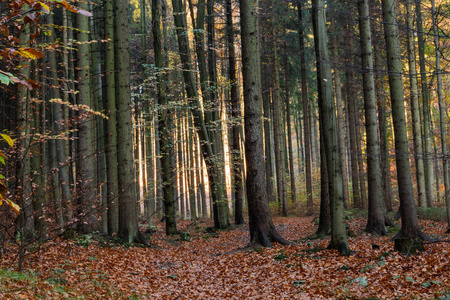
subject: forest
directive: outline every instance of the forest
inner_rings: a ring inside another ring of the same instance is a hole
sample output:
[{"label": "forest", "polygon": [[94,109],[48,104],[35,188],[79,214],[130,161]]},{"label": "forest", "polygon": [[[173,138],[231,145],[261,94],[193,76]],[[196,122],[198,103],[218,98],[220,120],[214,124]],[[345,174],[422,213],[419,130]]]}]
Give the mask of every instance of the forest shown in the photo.
[{"label": "forest", "polygon": [[0,299],[450,299],[450,179],[449,175],[450,103],[450,1],[446,0],[219,0],[10,0],[0,2]]}]

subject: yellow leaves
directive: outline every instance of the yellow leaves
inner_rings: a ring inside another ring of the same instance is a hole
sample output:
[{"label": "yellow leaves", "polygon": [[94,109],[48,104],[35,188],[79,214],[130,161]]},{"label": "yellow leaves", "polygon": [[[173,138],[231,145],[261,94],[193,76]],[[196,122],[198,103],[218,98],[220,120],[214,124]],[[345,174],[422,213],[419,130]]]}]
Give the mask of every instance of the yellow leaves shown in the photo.
[{"label": "yellow leaves", "polygon": [[42,2],[39,2],[39,4],[40,4],[43,11],[48,14],[50,11],[50,10],[49,6]]},{"label": "yellow leaves", "polygon": [[20,212],[20,206],[15,203],[9,199],[4,199],[2,195],[0,193],[0,207],[3,203],[4,202],[14,210],[16,214],[19,214]]},{"label": "yellow leaves", "polygon": [[28,47],[26,48],[19,48],[19,50],[17,52],[23,57],[33,59],[33,60],[41,58],[44,56],[43,53],[40,52],[32,48]]},{"label": "yellow leaves", "polygon": [[108,116],[107,116],[101,112],[93,110],[89,106],[85,105],[73,105],[69,102],[65,102],[61,100],[63,99],[57,98],[52,98],[54,99],[50,99],[50,103],[56,103],[67,106],[69,108],[76,111],[80,110],[84,110],[89,113],[95,115],[97,115],[103,118],[108,119]]},{"label": "yellow leaves", "polygon": [[[1,137],[7,142],[10,147],[13,147],[14,145],[14,141],[9,135],[5,134],[0,134]],[[6,158],[5,154],[3,154],[0,150],[0,156],[2,156]]]}]

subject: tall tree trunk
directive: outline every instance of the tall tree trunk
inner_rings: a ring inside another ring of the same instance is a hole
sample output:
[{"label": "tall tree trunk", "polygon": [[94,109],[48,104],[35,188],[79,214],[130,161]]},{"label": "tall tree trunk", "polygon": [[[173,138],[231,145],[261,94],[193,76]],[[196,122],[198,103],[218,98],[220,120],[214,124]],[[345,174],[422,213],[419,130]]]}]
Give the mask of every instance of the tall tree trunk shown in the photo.
[{"label": "tall tree trunk", "polygon": [[371,30],[370,25],[369,0],[358,0],[359,22],[363,76],[364,101],[366,132],[366,138],[368,174],[368,206],[369,212],[367,224],[365,230],[373,234],[386,235],[385,220],[385,209],[382,188],[382,182],[380,164],[380,146],[379,148],[376,104],[374,75],[374,71]]},{"label": "tall tree trunk", "polygon": [[447,233],[450,233],[450,188],[449,165],[449,158],[447,154],[447,141],[446,134],[447,136],[445,115],[447,111],[446,110],[443,99],[442,82],[442,77],[440,63],[440,51],[439,34],[437,20],[437,14],[435,6],[435,0],[431,0],[432,8],[432,17],[433,23],[434,39],[436,58],[436,71],[437,89],[439,108],[441,139],[443,163],[444,187],[445,188],[444,195],[447,211],[447,220],[448,222]]},{"label": "tall tree trunk", "polygon": [[330,198],[329,189],[330,187],[328,178],[327,161],[324,145],[323,134],[321,134],[320,143],[320,150],[321,156],[320,163],[321,163],[320,167],[321,193],[321,197],[319,217],[319,225],[316,234],[318,236],[324,236],[330,233],[330,229],[331,223]]},{"label": "tall tree trunk", "polygon": [[[346,73],[346,86],[347,108],[349,126],[350,150],[351,171],[353,202],[353,207],[358,208],[362,208],[362,202],[361,197],[359,180],[358,167],[356,132],[357,128],[356,123],[356,110],[355,91],[353,87],[355,83],[355,76],[353,70],[347,70]],[[353,40],[350,36],[349,44],[350,54],[350,66],[355,64],[353,53]]]},{"label": "tall tree trunk", "polygon": [[302,1],[299,1],[298,5],[299,31],[300,56],[301,70],[301,83],[302,103],[298,105],[301,106],[301,104],[303,109],[304,131],[304,140],[305,162],[306,189],[307,197],[307,211],[309,215],[313,213],[312,177],[311,150],[312,150],[311,143],[311,127],[308,96],[307,86],[306,61],[304,35],[304,28],[302,12]]},{"label": "tall tree trunk", "polygon": [[175,185],[176,177],[174,171],[174,166],[173,162],[175,153],[174,148],[174,144],[171,138],[172,122],[173,117],[171,111],[167,95],[167,88],[162,69],[163,67],[163,54],[161,25],[161,2],[158,0],[152,0],[152,22],[154,57],[155,68],[158,70],[157,77],[157,97],[158,119],[158,133],[159,141],[155,141],[160,144],[162,184],[164,201],[166,232],[169,235],[177,233],[176,212]]},{"label": "tall tree trunk", "polygon": [[[341,76],[337,61],[339,58],[338,47],[338,43],[337,38],[335,33],[332,38],[332,45],[333,57],[335,61],[334,70],[335,95],[336,101],[337,114],[337,118],[339,133],[339,145],[341,154],[342,170],[343,177],[344,199],[345,208],[349,208],[349,191],[348,186],[349,182],[347,166],[346,143],[346,121],[344,117],[343,110],[343,101],[341,83]],[[333,29],[336,33],[336,26],[333,21],[335,19],[332,19],[333,25]]]},{"label": "tall tree trunk", "polygon": [[288,143],[289,165],[290,190],[290,198],[292,202],[296,202],[297,197],[296,196],[296,188],[295,179],[294,164],[292,139],[291,120],[290,99],[289,88],[290,90],[289,83],[289,66],[287,58],[287,54],[285,57],[285,94],[286,116],[287,138]]},{"label": "tall tree trunk", "polygon": [[327,34],[325,26],[326,22],[325,9],[325,0],[312,0],[313,12],[313,25],[315,46],[317,67],[317,74],[319,106],[321,131],[323,138],[327,164],[331,212],[331,240],[328,247],[331,249],[338,249],[341,255],[345,255],[349,253],[345,222],[342,174],[342,168],[338,140],[336,115],[332,92],[331,70],[329,60],[327,42]]},{"label": "tall tree trunk", "polygon": [[395,237],[398,241],[394,247],[402,252],[405,245],[403,238],[425,238],[419,227],[415,204],[412,183],[411,174],[405,117],[405,111],[403,95],[402,68],[400,50],[398,36],[398,26],[396,18],[396,14],[397,0],[382,0],[383,12],[383,17],[385,33],[387,57],[389,76],[389,81],[393,122],[394,128],[397,172],[402,228]]},{"label": "tall tree trunk", "polygon": [[[31,126],[30,121],[31,113],[31,109],[29,104],[30,100],[30,93],[28,89],[25,85],[21,85],[19,89],[18,98],[18,107],[17,111],[18,115],[17,120],[18,128],[22,128],[17,134],[20,139],[18,159],[17,176],[18,180],[17,182],[19,202],[22,209],[20,219],[20,237],[24,240],[33,238],[35,234],[34,219],[32,200],[31,164],[30,159],[31,135]],[[30,64],[28,60],[22,60],[21,63],[22,66],[21,73],[24,79],[29,79],[31,73],[30,68]],[[19,39],[19,45],[27,45],[29,34],[29,28],[27,27],[20,32]]]},{"label": "tall tree trunk", "polygon": [[117,129],[116,125],[117,119],[116,105],[115,88],[115,71],[114,18],[114,9],[112,0],[104,0],[104,21],[105,35],[111,40],[105,46],[105,90],[106,108],[108,119],[106,122],[106,128],[105,133],[106,137],[107,189],[108,224],[108,234],[113,235],[117,234],[119,230],[119,212],[118,199],[119,195],[118,182],[118,172],[117,165],[118,161],[117,154]]},{"label": "tall tree trunk", "polygon": [[430,131],[431,121],[430,100],[426,67],[425,64],[425,44],[423,35],[422,14],[421,10],[422,2],[423,1],[415,0],[416,18],[416,24],[417,28],[416,32],[418,41],[419,61],[421,84],[422,96],[423,118],[423,133],[424,151],[423,155],[424,159],[425,177],[426,199],[428,207],[433,207],[434,199],[434,189],[433,185],[434,181],[432,142],[431,129]]},{"label": "tall tree trunk", "polygon": [[[380,131],[380,164],[382,177],[383,187],[383,197],[385,201],[386,210],[389,212],[393,211],[392,194],[392,188],[391,184],[390,175],[391,170],[390,165],[389,148],[388,127],[387,120],[389,116],[386,111],[386,100],[384,84],[385,85],[384,79],[378,77],[378,80],[376,81],[376,85],[378,104],[378,120]],[[381,63],[381,52],[378,43],[374,43],[374,47],[376,70],[383,70]]]},{"label": "tall tree trunk", "polygon": [[274,89],[272,93],[273,119],[274,136],[276,168],[277,190],[278,201],[281,206],[281,211],[283,216],[287,216],[286,176],[285,163],[284,159],[285,157],[285,136],[283,128],[283,119],[279,80],[278,47],[276,43],[276,39],[275,30],[272,30],[273,44],[273,57],[274,79]]},{"label": "tall tree trunk", "polygon": [[[96,197],[97,184],[96,179],[95,130],[94,115],[90,114],[87,110],[80,110],[78,116],[80,120],[78,128],[77,155],[77,190],[79,205],[79,211],[78,218],[80,221],[79,226],[79,230],[85,233],[101,230],[98,215],[98,205]],[[89,18],[81,14],[76,14],[77,37],[78,45],[77,50],[76,73],[78,93],[76,95],[77,106],[85,106],[90,109],[94,109],[90,86],[90,53],[89,34]],[[87,3],[78,2],[78,8],[88,10]]]},{"label": "tall tree trunk", "polygon": [[146,243],[146,242],[139,230],[138,224],[137,203],[137,199],[135,185],[135,176],[133,160],[133,144],[129,134],[133,131],[131,104],[130,75],[129,39],[128,20],[128,2],[124,0],[116,0],[114,5],[115,11],[115,66],[116,74],[115,78],[117,117],[117,150],[119,154],[118,159],[119,211],[119,236],[128,242],[137,242]]},{"label": "tall tree trunk", "polygon": [[235,51],[234,34],[232,8],[232,0],[226,0],[226,26],[229,66],[229,81],[231,86],[230,91],[230,97],[232,105],[232,137],[233,135],[231,151],[232,157],[231,163],[233,168],[234,182],[235,214],[235,225],[244,224],[243,209],[244,194],[243,169],[243,162],[240,145],[242,125],[241,124],[242,120],[240,105],[237,76],[236,71],[236,62]]},{"label": "tall tree trunk", "polygon": [[413,21],[412,0],[407,0],[406,3],[408,35],[408,62],[409,70],[411,107],[414,144],[414,153],[416,170],[418,197],[418,202],[420,207],[427,207],[426,194],[423,155],[421,124],[420,118],[418,89],[416,64],[415,41],[413,26]]},{"label": "tall tree trunk", "polygon": [[223,147],[223,134],[221,118],[221,110],[222,102],[218,98],[217,89],[218,87],[216,69],[216,63],[217,59],[216,55],[215,34],[215,16],[214,9],[216,0],[208,0],[207,5],[207,29],[208,37],[207,41],[208,45],[208,68],[210,97],[212,111],[209,118],[206,118],[210,138],[213,143],[213,150],[215,162],[214,175],[215,186],[213,191],[216,195],[213,199],[213,208],[216,212],[215,216],[215,226],[218,228],[225,228],[229,226],[229,208],[226,188],[225,169],[225,156]]},{"label": "tall tree trunk", "polygon": [[272,242],[289,243],[278,234],[272,221],[268,204],[266,192],[265,178],[265,169],[260,167],[264,164],[263,151],[261,101],[261,74],[259,66],[260,62],[259,43],[259,35],[256,15],[257,1],[253,0],[240,0],[241,26],[242,54],[244,99],[245,143],[245,150],[247,165],[247,178],[246,182],[249,213],[250,243],[253,245],[260,245],[270,247]]}]

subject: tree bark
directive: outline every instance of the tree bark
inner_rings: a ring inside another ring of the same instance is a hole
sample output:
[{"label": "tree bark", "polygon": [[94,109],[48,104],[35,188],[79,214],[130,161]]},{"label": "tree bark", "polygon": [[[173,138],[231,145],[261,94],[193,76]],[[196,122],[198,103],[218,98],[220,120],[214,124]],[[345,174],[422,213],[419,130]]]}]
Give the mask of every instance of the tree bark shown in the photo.
[{"label": "tree bark", "polygon": [[119,236],[127,242],[134,242],[147,243],[138,229],[137,200],[135,182],[135,176],[133,160],[133,144],[129,133],[133,131],[131,104],[130,75],[129,37],[128,22],[128,2],[125,0],[116,0],[114,5],[115,11],[115,68],[116,72],[115,81],[115,92],[117,112],[117,150],[119,154],[118,159],[119,213]]},{"label": "tree bark", "polygon": [[230,97],[232,105],[232,135],[233,135],[231,151],[232,157],[232,164],[234,179],[235,217],[235,225],[244,224],[243,209],[244,196],[243,167],[243,161],[241,153],[240,140],[241,142],[242,120],[238,87],[239,87],[237,79],[236,68],[236,62],[234,36],[233,20],[232,15],[232,0],[226,0],[226,28],[229,64],[229,81],[231,86],[230,89]]},{"label": "tree bark", "polygon": [[386,235],[385,220],[385,209],[382,188],[382,182],[380,164],[380,146],[379,148],[376,104],[374,75],[374,71],[371,30],[370,25],[369,0],[358,0],[359,20],[359,26],[361,46],[362,65],[363,77],[364,103],[365,112],[367,159],[368,171],[368,207],[369,211],[367,224],[365,230],[370,233],[381,235]]},{"label": "tree bark", "polygon": [[[87,110],[83,109],[78,112],[78,116],[80,120],[78,128],[77,155],[77,188],[79,212],[78,217],[80,221],[79,226],[79,230],[84,233],[100,230],[100,226],[98,212],[98,205],[96,197],[97,184],[96,177],[95,132],[95,127],[94,115],[90,114]],[[77,32],[77,40],[79,43],[77,49],[76,72],[77,86],[78,92],[76,96],[77,105],[86,107],[89,109],[94,109],[90,86],[90,56],[89,31],[89,18],[81,14],[76,14],[76,26],[79,30]],[[88,10],[87,3],[78,2],[78,8]]]},{"label": "tree bark", "polygon": [[426,196],[426,191],[423,156],[422,135],[420,122],[419,101],[417,75],[415,45],[415,39],[413,27],[413,22],[412,0],[407,0],[406,2],[408,35],[408,62],[409,70],[411,107],[414,144],[414,154],[416,169],[418,202],[420,207],[427,207]]},{"label": "tree bark", "polygon": [[261,245],[266,247],[270,247],[272,242],[279,242],[286,245],[288,242],[280,236],[276,230],[271,217],[266,194],[265,175],[265,169],[260,167],[264,164],[263,152],[261,100],[261,78],[259,66],[260,62],[259,43],[259,35],[256,15],[257,1],[253,0],[240,0],[241,28],[243,71],[245,139],[245,150],[247,165],[247,178],[246,182],[249,213],[250,241],[251,245]]},{"label": "tree bark", "polygon": [[423,125],[424,153],[423,153],[425,173],[425,177],[426,199],[428,207],[433,207],[434,199],[434,189],[433,185],[434,181],[432,142],[431,129],[430,131],[431,121],[431,114],[429,101],[430,101],[426,66],[425,65],[425,44],[423,36],[422,14],[421,9],[422,1],[416,0],[415,10],[416,8],[416,24],[417,28],[416,32],[418,41],[419,61],[421,84],[422,96],[423,118]]},{"label": "tree bark", "polygon": [[442,77],[440,63],[440,50],[439,35],[436,12],[435,4],[435,0],[431,0],[434,38],[436,62],[436,71],[437,90],[439,107],[440,127],[441,139],[443,163],[444,186],[445,190],[444,193],[444,197],[446,205],[448,226],[447,229],[447,233],[450,233],[450,188],[449,165],[449,158],[447,152],[447,139],[446,122],[445,118],[446,110],[443,98]]},{"label": "tree bark", "polygon": [[325,0],[312,0],[313,12],[313,24],[317,70],[318,94],[319,101],[320,123],[322,130],[325,151],[327,162],[327,167],[329,183],[329,188],[331,212],[331,240],[328,248],[333,249],[338,249],[341,255],[347,255],[349,252],[345,222],[342,174],[342,167],[341,163],[337,131],[337,125],[334,102],[332,92],[331,70],[329,62],[329,58],[327,44],[327,35],[325,26],[326,22],[325,9]]},{"label": "tree bark", "polygon": [[[412,184],[407,135],[405,116],[405,111],[403,95],[402,68],[398,35],[398,26],[396,18],[396,14],[397,0],[382,0],[383,13],[388,67],[392,114],[395,138],[395,145],[398,185],[400,204],[400,208],[402,227],[394,239],[415,238],[425,238],[419,226],[415,204]],[[396,249],[401,250],[400,247],[396,245]]]},{"label": "tree bark", "polygon": [[309,215],[313,213],[312,177],[311,150],[312,150],[311,143],[311,125],[309,109],[309,105],[307,87],[306,62],[305,48],[304,37],[304,28],[302,12],[302,3],[300,0],[298,4],[299,32],[300,58],[301,68],[301,83],[302,103],[298,106],[302,106],[303,110],[304,128],[304,140],[305,162],[306,187],[307,199],[307,211]]}]

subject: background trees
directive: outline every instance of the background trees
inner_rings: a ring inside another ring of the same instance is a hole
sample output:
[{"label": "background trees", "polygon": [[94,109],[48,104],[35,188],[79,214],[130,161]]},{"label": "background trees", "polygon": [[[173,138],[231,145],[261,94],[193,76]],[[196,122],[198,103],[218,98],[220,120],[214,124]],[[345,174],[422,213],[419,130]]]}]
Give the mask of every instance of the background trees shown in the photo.
[{"label": "background trees", "polygon": [[[247,207],[253,242],[268,245],[272,241],[286,242],[275,232],[270,214],[297,215],[304,213],[317,216],[321,204],[321,234],[328,234],[330,221],[334,249],[345,241],[344,207],[369,208],[368,231],[384,234],[385,211],[400,207],[404,233],[410,225],[418,236],[414,198],[421,208],[445,205],[437,201],[443,189],[448,200],[447,126],[447,48],[446,1],[437,1],[431,8],[416,0],[414,10],[409,0],[393,16],[389,8],[398,2],[336,1],[262,1],[256,2],[155,0],[150,3],[122,1],[78,4],[29,1],[30,9],[19,2],[4,7],[7,14],[0,20],[2,51],[1,76],[4,92],[1,97],[1,129],[17,139],[16,147],[10,154],[3,172],[11,199],[22,206],[19,231],[28,239],[53,236],[69,229],[82,232],[105,231],[129,241],[144,241],[140,235],[139,220],[150,228],[155,220],[165,220],[168,234],[177,234],[176,220],[212,216],[216,228],[226,229],[231,215],[237,225],[245,222]],[[410,99],[411,106],[403,107],[403,99]],[[397,165],[392,167],[388,160],[396,158]],[[53,14],[44,20],[41,16],[49,11]],[[9,216],[4,224],[15,224]]]}]

